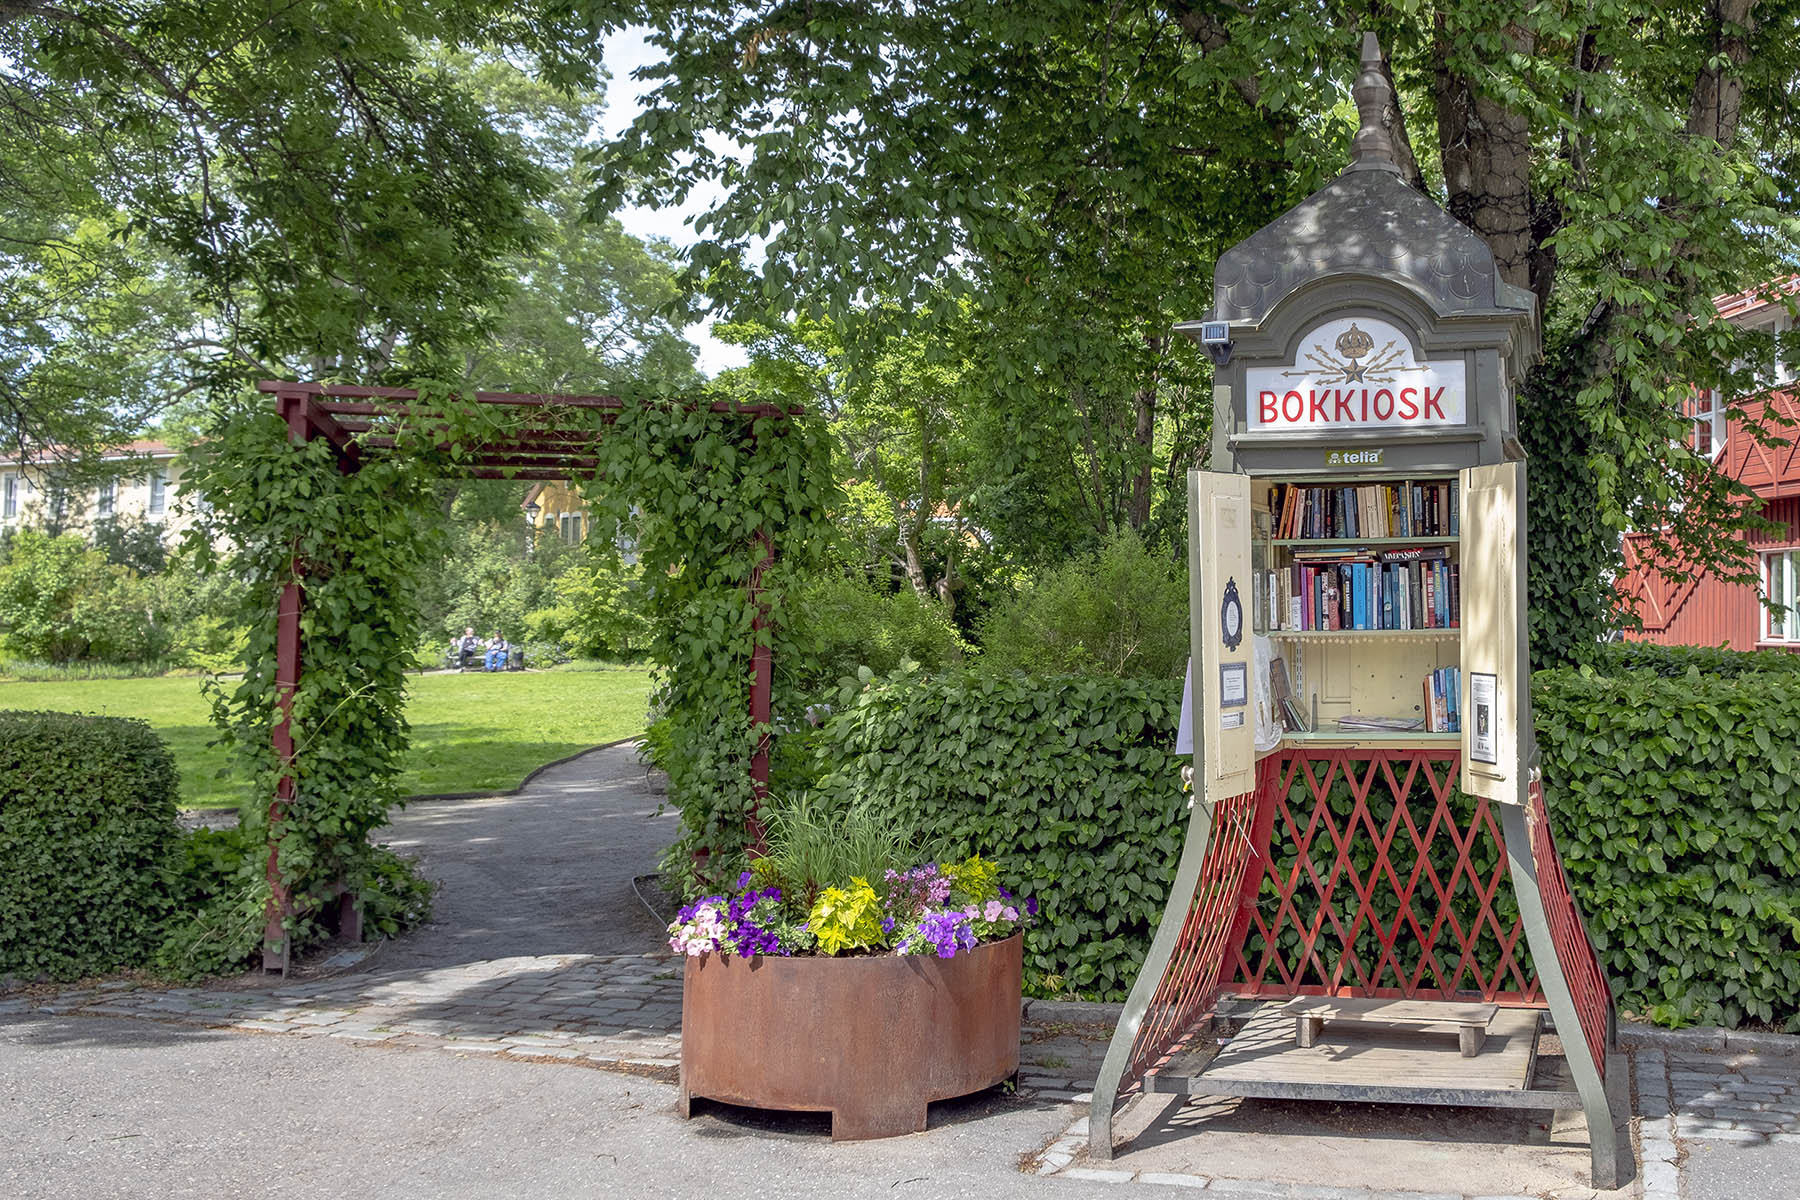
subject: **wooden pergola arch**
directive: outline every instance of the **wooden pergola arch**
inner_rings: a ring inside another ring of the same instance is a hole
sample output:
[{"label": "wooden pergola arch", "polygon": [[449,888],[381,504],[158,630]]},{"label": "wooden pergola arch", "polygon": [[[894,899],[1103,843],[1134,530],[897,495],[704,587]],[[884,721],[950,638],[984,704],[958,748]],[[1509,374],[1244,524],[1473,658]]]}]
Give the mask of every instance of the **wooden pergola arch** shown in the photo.
[{"label": "wooden pergola arch", "polygon": [[[468,457],[445,475],[481,479],[543,481],[593,474],[600,467],[594,441],[625,412],[626,402],[618,396],[478,391],[461,401],[513,410],[527,418],[511,431],[467,447]],[[397,437],[381,431],[392,422],[433,416],[433,403],[415,389],[261,380],[256,389],[273,397],[294,445],[325,439],[335,448],[340,471],[354,473],[369,458],[396,450]],[[294,895],[281,876],[277,831],[297,787],[291,767],[296,752],[290,722],[293,698],[301,683],[304,657],[300,618],[305,604],[304,585],[297,574],[284,587],[278,606],[276,682],[280,715],[272,731],[273,748],[283,767],[270,807],[266,878],[270,888],[264,933],[263,970],[286,972],[291,951],[285,923],[295,914]],[[746,826],[753,844],[763,838],[758,808],[766,797],[769,777],[772,653],[763,636],[768,609],[760,597],[763,575],[774,563],[774,542],[766,529],[755,538],[761,552],[746,584],[755,610],[753,629],[757,635],[747,690],[748,713],[760,736],[749,767],[755,801]],[[755,421],[759,419],[787,420],[804,412],[797,406],[690,401],[690,407],[729,419]],[[339,930],[346,939],[360,941],[361,917],[349,892],[339,896]],[[580,410],[597,416],[596,429],[558,429],[554,414]]]}]

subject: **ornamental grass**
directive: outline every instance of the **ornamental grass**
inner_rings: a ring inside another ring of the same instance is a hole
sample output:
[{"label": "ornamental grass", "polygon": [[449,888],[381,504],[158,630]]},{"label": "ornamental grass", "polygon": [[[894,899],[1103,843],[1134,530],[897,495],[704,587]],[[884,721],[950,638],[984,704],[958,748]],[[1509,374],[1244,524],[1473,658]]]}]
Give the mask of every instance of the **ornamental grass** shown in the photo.
[{"label": "ornamental grass", "polygon": [[914,830],[865,804],[834,810],[803,799],[777,809],[771,819],[768,854],[753,859],[732,893],[704,896],[683,907],[669,929],[671,949],[691,957],[711,953],[757,956],[933,955],[944,959],[1011,936],[1037,918],[1037,901],[1015,897],[998,884],[997,865],[977,854],[959,862],[940,863]]}]

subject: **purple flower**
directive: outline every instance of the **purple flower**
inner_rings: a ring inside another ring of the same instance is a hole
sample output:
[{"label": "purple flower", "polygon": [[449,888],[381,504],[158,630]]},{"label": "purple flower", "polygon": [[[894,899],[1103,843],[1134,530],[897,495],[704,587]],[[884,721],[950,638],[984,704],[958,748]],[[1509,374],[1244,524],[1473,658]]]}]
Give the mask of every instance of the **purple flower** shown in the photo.
[{"label": "purple flower", "polygon": [[736,890],[742,891],[748,888],[754,877],[753,872],[749,870],[745,870],[739,875],[736,885]]},{"label": "purple flower", "polygon": [[1038,903],[1035,897],[1027,899],[1025,903],[1025,911],[1028,917],[1034,919],[1038,916],[1039,908]]},{"label": "purple flower", "polygon": [[[952,958],[959,949],[973,949],[978,942],[971,924],[971,913],[964,911],[929,912],[920,922],[918,940],[929,943],[939,958]],[[919,943],[909,939],[906,950]]]}]

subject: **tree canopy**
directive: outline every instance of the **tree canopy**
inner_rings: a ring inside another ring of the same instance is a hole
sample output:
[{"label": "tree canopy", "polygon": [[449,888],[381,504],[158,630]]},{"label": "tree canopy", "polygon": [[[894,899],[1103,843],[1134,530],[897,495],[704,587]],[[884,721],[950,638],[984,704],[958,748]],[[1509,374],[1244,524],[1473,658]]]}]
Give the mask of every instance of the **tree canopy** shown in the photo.
[{"label": "tree canopy", "polygon": [[722,309],[744,319],[800,311],[839,322],[850,366],[872,369],[897,322],[953,352],[950,331],[972,310],[980,333],[959,377],[987,397],[1007,428],[1014,477],[1039,476],[1035,497],[1045,508],[1077,504],[1084,484],[1109,522],[1144,528],[1184,467],[1205,459],[1191,387],[1208,369],[1166,332],[1209,308],[1212,260],[1343,167],[1351,128],[1347,94],[1361,29],[1380,34],[1401,102],[1391,117],[1408,177],[1489,242],[1505,278],[1539,296],[1547,353],[1521,401],[1536,490],[1533,595],[1538,646],[1553,655],[1579,650],[1611,616],[1606,571],[1624,528],[1652,531],[1675,561],[1743,575],[1746,547],[1719,534],[1751,520],[1742,493],[1687,448],[1683,403],[1693,385],[1750,392],[1777,348],[1718,319],[1711,298],[1769,282],[1794,269],[1796,14],[1793,0],[1554,0],[1523,6],[1488,0],[1390,0],[1377,4],[983,2],[792,5],[645,1],[620,16],[649,26],[665,61],[643,72],[656,83],[643,114],[608,150],[594,204],[680,202],[714,181],[725,190],[703,218],[688,277]]},{"label": "tree canopy", "polygon": [[521,7],[495,0],[435,0],[391,6],[332,0],[298,6],[221,0],[7,0],[0,10],[0,302],[14,318],[0,337],[0,400],[13,448],[102,444],[128,435],[184,391],[238,388],[246,378],[294,373],[369,382],[397,372],[454,378],[468,348],[494,325],[517,258],[542,248],[554,232],[537,214],[559,182],[527,137],[484,107],[463,53],[527,64],[531,75],[574,94],[599,80],[587,16],[568,4]]}]

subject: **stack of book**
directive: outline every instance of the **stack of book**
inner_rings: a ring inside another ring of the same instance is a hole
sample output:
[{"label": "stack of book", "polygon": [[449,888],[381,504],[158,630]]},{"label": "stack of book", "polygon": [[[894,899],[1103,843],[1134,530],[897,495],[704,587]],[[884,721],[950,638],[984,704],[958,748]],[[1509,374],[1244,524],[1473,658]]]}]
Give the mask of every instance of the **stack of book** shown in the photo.
[{"label": "stack of book", "polygon": [[1256,602],[1264,604],[1268,628],[1296,631],[1452,629],[1460,626],[1460,571],[1447,546],[1383,550],[1361,549],[1296,549],[1287,568],[1263,572],[1256,578]]},{"label": "stack of book", "polygon": [[1353,714],[1337,718],[1337,728],[1342,731],[1405,732],[1417,731],[1423,728],[1425,722],[1420,718],[1356,715]]},{"label": "stack of book", "polygon": [[1425,537],[1458,536],[1458,485],[1454,479],[1333,487],[1276,484],[1270,501],[1274,517],[1276,539]]},{"label": "stack of book", "polygon": [[1426,679],[1424,689],[1425,713],[1425,729],[1431,732],[1460,732],[1460,667],[1445,667],[1433,671]]},{"label": "stack of book", "polygon": [[1310,732],[1310,725],[1299,699],[1294,695],[1292,685],[1284,659],[1278,656],[1272,659],[1270,669],[1270,690],[1276,714],[1286,732],[1295,733]]}]

